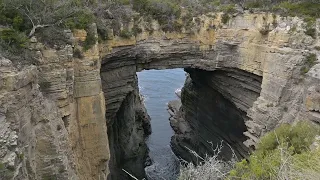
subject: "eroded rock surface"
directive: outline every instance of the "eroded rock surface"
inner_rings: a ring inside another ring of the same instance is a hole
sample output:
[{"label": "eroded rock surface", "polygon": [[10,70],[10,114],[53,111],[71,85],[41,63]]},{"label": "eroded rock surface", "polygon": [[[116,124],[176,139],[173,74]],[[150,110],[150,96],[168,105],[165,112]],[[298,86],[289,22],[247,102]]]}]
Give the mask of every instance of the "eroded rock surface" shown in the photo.
[{"label": "eroded rock surface", "polygon": [[[192,34],[174,33],[166,33],[155,30],[151,36],[148,32],[143,32],[136,37],[126,40],[116,37],[105,44],[100,44],[102,59],[101,75],[104,87],[108,87],[108,74],[112,73],[118,80],[112,91],[112,100],[107,101],[107,113],[116,114],[127,94],[135,89],[126,82],[132,82],[135,72],[146,69],[185,68],[192,69],[191,78],[187,82],[182,95],[182,108],[179,116],[181,119],[172,123],[177,134],[173,140],[174,149],[180,154],[186,151],[183,146],[193,144],[194,149],[203,153],[210,148],[204,142],[212,140],[214,144],[222,139],[233,147],[239,156],[246,156],[248,148],[254,147],[260,136],[274,128],[281,123],[313,118],[318,117],[317,102],[318,93],[316,89],[318,66],[314,66],[307,74],[301,72],[301,68],[306,64],[306,60],[311,53],[319,57],[319,52],[313,48],[319,44],[318,40],[304,34],[304,23],[301,19],[289,17],[285,18],[266,13],[260,13],[252,14],[245,12],[234,17],[226,24],[221,23],[219,13],[215,19],[204,16],[200,17],[200,26],[198,31]],[[226,119],[233,119],[235,126],[229,127]],[[220,111],[220,115],[213,114],[214,109]],[[208,127],[208,131],[201,128]],[[226,114],[231,117],[222,117]],[[263,30],[268,27],[267,31]]]},{"label": "eroded rock surface", "polygon": [[242,143],[247,139],[243,133],[248,130],[244,123],[248,118],[246,115],[247,110],[251,107],[259,95],[261,88],[261,77],[256,75],[235,69],[218,70],[211,72],[200,70],[196,70],[188,69],[187,72],[191,75],[187,79],[181,94],[182,107],[175,114],[170,121],[176,134],[172,139],[172,146],[175,153],[190,161],[193,160],[196,162],[196,157],[191,154],[187,149],[188,148],[195,151],[203,157],[207,154],[213,153],[213,149],[215,149],[216,145],[222,143],[224,147],[220,155],[227,159],[232,157],[234,151],[238,157],[243,157],[247,155],[249,149]]},{"label": "eroded rock surface", "polygon": [[[124,39],[116,36],[105,42],[97,43],[88,51],[84,51],[81,45],[87,35],[84,30],[66,31],[75,44],[63,47],[49,48],[33,39],[31,47],[36,53],[36,66],[25,67],[20,70],[15,69],[8,60],[1,59],[0,74],[0,130],[1,142],[0,159],[9,175],[21,179],[41,179],[48,176],[53,176],[59,179],[108,179],[127,179],[121,168],[127,170],[140,178],[144,176],[144,162],[148,152],[145,142],[146,135],[150,133],[150,121],[139,95],[136,72],[147,69],[187,68],[191,76],[187,80],[181,96],[182,105],[179,111],[175,111],[176,117],[171,123],[176,133],[172,141],[174,150],[188,159],[184,145],[203,153],[209,149],[206,141],[217,142],[221,140],[229,144],[243,157],[247,147],[253,147],[260,136],[274,128],[281,123],[292,122],[303,119],[320,122],[319,108],[320,90],[319,86],[320,68],[319,63],[306,72],[301,72],[301,68],[306,65],[308,56],[313,53],[319,60],[319,52],[313,47],[320,46],[319,38],[314,39],[304,33],[304,23],[300,18],[281,17],[266,13],[251,14],[246,12],[232,17],[227,24],[222,24],[219,12],[215,17],[199,16],[198,30],[192,33],[170,32],[164,33],[156,25],[152,34],[142,27],[143,31],[135,37]],[[84,57],[73,57],[73,53],[78,48]],[[226,150],[225,154],[229,157],[230,151]],[[96,33],[94,24],[91,30]]]},{"label": "eroded rock surface", "polygon": [[[73,57],[74,48],[70,45],[54,48],[45,46],[33,38],[30,47],[36,54],[35,61],[37,65],[23,68],[19,71],[1,61],[1,84],[0,88],[1,96],[0,106],[3,131],[4,140],[8,145],[0,146],[4,149],[0,161],[11,170],[16,179],[106,179],[109,174],[109,164],[110,155],[105,114],[105,99],[101,88],[99,51],[97,44],[84,53],[81,59]],[[74,31],[74,37],[70,31],[65,32],[75,44],[75,48],[82,48],[79,42],[83,40],[87,34],[84,30]],[[94,24],[91,29],[96,30]]]},{"label": "eroded rock surface", "polygon": [[39,90],[38,79],[38,72],[36,66],[29,66],[24,68],[20,71],[14,68],[10,60],[2,58],[0,58],[0,136],[1,140],[0,145],[0,162],[1,166],[0,173],[0,179],[69,179],[78,179],[76,172],[74,158],[69,144],[67,131],[64,126],[62,118],[59,116],[58,109],[55,103],[45,98]]}]

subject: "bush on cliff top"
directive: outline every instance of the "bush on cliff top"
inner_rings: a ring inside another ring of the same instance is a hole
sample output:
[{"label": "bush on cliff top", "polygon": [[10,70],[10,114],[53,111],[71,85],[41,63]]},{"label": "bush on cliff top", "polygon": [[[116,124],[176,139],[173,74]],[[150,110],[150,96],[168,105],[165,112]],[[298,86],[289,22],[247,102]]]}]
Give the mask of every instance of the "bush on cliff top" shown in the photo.
[{"label": "bush on cliff top", "polygon": [[95,17],[93,11],[95,5],[98,5],[98,2],[107,2],[107,0],[52,0],[48,1],[36,0],[0,0],[0,49],[3,54],[8,55],[11,60],[14,57],[18,54],[22,54],[26,51],[29,38],[36,35],[40,41],[50,46],[58,46],[68,44],[68,39],[64,34],[64,29],[68,28],[71,29],[86,29],[89,25],[95,21]]},{"label": "bush on cliff top", "polygon": [[174,29],[174,24],[176,20],[180,17],[181,13],[181,8],[179,4],[177,2],[169,0],[133,0],[133,9],[145,16],[151,15],[152,17],[153,18],[157,20],[162,27],[166,27],[169,31],[173,31]]},{"label": "bush on cliff top", "polygon": [[[220,179],[237,180],[263,180],[267,179],[282,180],[286,179],[309,180],[317,180],[320,176],[320,147],[315,147],[316,149],[311,150],[310,147],[315,140],[319,143],[320,140],[316,140],[317,135],[320,135],[320,130],[319,126],[308,121],[302,121],[294,125],[284,124],[280,126],[273,131],[268,133],[261,138],[256,150],[248,158],[236,163],[232,161],[226,162],[219,160],[217,153],[212,157],[203,158],[204,162],[197,166],[189,163],[187,166],[182,166],[179,178],[179,180],[216,180]],[[197,157],[199,156],[193,152]]]},{"label": "bush on cliff top", "polygon": [[302,121],[295,125],[284,124],[262,137],[260,142],[257,146],[256,150],[247,160],[243,160],[235,165],[235,169],[231,170],[229,177],[231,179],[303,179],[313,179],[314,175],[320,175],[320,149],[312,151],[310,149],[310,145],[314,142],[316,135],[320,134],[320,128],[309,122]]}]

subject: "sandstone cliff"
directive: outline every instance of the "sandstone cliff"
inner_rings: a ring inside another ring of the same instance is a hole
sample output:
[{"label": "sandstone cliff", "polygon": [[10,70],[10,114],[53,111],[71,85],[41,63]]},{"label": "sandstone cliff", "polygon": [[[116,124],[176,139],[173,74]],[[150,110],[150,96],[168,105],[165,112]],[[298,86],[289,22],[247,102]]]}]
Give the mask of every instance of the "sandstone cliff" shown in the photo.
[{"label": "sandstone cliff", "polygon": [[64,126],[62,118],[59,116],[58,109],[55,103],[45,98],[39,90],[38,79],[38,72],[35,66],[24,67],[21,71],[14,68],[10,60],[2,58],[0,60],[0,80],[1,84],[0,99],[0,128],[1,144],[0,157],[1,161],[0,178],[3,179],[60,179],[78,179],[75,168],[75,162],[69,143],[66,129]]},{"label": "sandstone cliff", "polygon": [[[177,154],[187,159],[191,158],[184,146],[189,147],[203,154],[211,149],[209,141],[215,144],[224,141],[225,145],[225,158],[230,157],[230,149],[227,144],[231,146],[239,156],[246,156],[249,149],[254,147],[260,136],[276,127],[279,123],[290,123],[303,119],[309,119],[317,121],[318,113],[315,103],[319,93],[315,90],[318,82],[317,73],[318,64],[314,66],[307,72],[303,71],[305,66],[311,66],[308,61],[310,56],[315,56],[317,61],[319,54],[316,48],[319,44],[318,39],[314,39],[304,33],[304,23],[302,19],[289,17],[286,18],[266,13],[249,14],[248,12],[234,16],[226,25],[220,21],[221,14],[209,17],[201,15],[197,31],[183,33],[165,33],[158,29],[157,24],[153,24],[154,30],[152,34],[144,31],[135,38],[127,39],[116,37],[100,45],[102,60],[102,79],[111,72],[119,79],[128,79],[128,76],[135,77],[135,72],[145,69],[186,68],[190,76],[185,85],[182,95],[182,107],[177,119],[172,124],[177,134],[172,138],[172,146]],[[116,112],[122,102],[123,98],[111,102]],[[125,92],[117,90],[118,97],[125,97]],[[103,86],[107,86],[108,80],[103,81]]]},{"label": "sandstone cliff", "polygon": [[[85,52],[82,59],[73,58],[73,46],[67,45],[62,47],[50,48],[32,38],[30,47],[36,54],[35,60],[37,65],[24,68],[19,71],[12,66],[9,60],[1,60],[1,121],[3,129],[1,133],[5,142],[1,156],[4,167],[16,179],[106,179],[109,173],[108,162],[110,156],[105,113],[105,101],[101,86],[99,54],[97,44]],[[80,42],[84,40],[87,35],[85,31],[74,32],[74,38],[70,31],[65,31],[70,39],[74,41],[74,46],[81,49]],[[93,24],[92,29],[96,29]]]},{"label": "sandstone cliff", "polygon": [[[218,143],[222,140],[230,145],[241,156],[245,156],[249,148],[253,147],[260,136],[276,127],[280,123],[292,122],[302,119],[308,119],[320,123],[319,106],[319,74],[320,65],[311,66],[308,59],[312,56],[319,60],[319,52],[316,47],[320,46],[319,38],[314,39],[304,33],[304,21],[298,18],[276,16],[266,13],[246,13],[233,16],[226,24],[221,22],[221,12],[211,16],[199,16],[194,31],[170,32],[164,33],[156,22],[152,23],[153,32],[147,31],[142,22],[138,25],[143,31],[135,36],[127,39],[110,35],[109,40],[95,44],[87,51],[81,47],[87,35],[86,31],[65,32],[75,44],[50,49],[33,38],[31,47],[36,53],[36,65],[17,70],[12,66],[9,60],[1,59],[0,74],[0,128],[1,142],[0,159],[10,177],[29,179],[41,179],[48,176],[58,179],[108,179],[126,179],[123,168],[140,178],[144,177],[144,163],[148,151],[144,139],[151,132],[148,116],[139,96],[136,72],[147,69],[185,68],[190,75],[182,92],[182,105],[176,116],[170,120],[176,134],[172,139],[173,150],[186,159],[191,159],[184,146],[194,149],[201,153],[206,153],[210,148],[206,142]],[[78,57],[73,56],[78,49],[83,55]],[[90,29],[96,35],[96,28],[94,24]],[[225,158],[229,157],[230,151],[226,148]],[[308,72],[303,69],[309,67]]]}]

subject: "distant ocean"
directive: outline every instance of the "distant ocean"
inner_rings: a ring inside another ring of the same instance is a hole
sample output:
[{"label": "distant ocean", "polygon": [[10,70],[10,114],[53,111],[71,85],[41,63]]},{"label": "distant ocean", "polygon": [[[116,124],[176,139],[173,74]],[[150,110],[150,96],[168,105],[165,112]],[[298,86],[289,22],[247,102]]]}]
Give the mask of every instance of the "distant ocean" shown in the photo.
[{"label": "distant ocean", "polygon": [[173,134],[173,131],[170,126],[169,120],[169,115],[167,111],[167,103],[170,101],[178,98],[175,93],[175,91],[180,90],[184,84],[185,78],[185,73],[183,69],[168,69],[166,70],[150,70],[139,72],[138,75],[140,93],[144,96],[144,100],[148,113],[151,117],[152,133],[147,140],[147,144],[150,150],[150,156],[153,162],[152,166],[146,168],[147,174],[151,175],[153,180],[175,180],[179,171],[179,163],[177,159],[172,152],[170,146],[170,141]]}]

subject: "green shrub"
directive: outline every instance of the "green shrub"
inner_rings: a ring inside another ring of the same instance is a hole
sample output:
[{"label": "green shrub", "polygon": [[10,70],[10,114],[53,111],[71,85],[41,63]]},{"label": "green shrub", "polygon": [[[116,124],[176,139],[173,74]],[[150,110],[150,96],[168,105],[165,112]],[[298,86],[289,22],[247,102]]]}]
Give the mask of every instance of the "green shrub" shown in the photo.
[{"label": "green shrub", "polygon": [[295,24],[290,28],[289,33],[291,34],[297,31],[297,25]]},{"label": "green shrub", "polygon": [[50,47],[58,46],[59,47],[64,46],[67,44],[72,44],[72,40],[70,39],[64,31],[64,28],[60,27],[46,27],[48,28],[43,28],[38,30],[35,35],[36,35],[39,42],[41,42]]},{"label": "green shrub", "polygon": [[97,39],[94,34],[89,31],[88,32],[88,33],[83,45],[83,49],[86,51],[93,47],[96,43]]},{"label": "green shrub", "polygon": [[316,29],[314,28],[307,28],[305,32],[306,35],[310,36],[315,39],[316,37]]},{"label": "green shrub", "polygon": [[[260,139],[260,141],[255,152],[252,153],[248,159],[237,163],[234,169],[230,171],[229,178],[232,179],[278,179],[281,173],[285,173],[282,168],[286,168],[292,170],[293,172],[298,171],[308,171],[308,166],[314,166],[320,167],[320,159],[318,155],[320,151],[311,152],[309,148],[315,139],[315,136],[320,134],[320,130],[318,126],[306,121],[302,121],[294,125],[284,124],[280,126],[273,131],[268,133]],[[301,166],[301,164],[306,164],[308,159],[315,159],[315,164],[309,164],[306,166]],[[289,179],[296,179],[294,178],[286,177]],[[290,171],[289,175],[292,175]],[[288,174],[284,175],[288,177]]]},{"label": "green shrub", "polygon": [[247,8],[251,8],[249,9],[254,8],[262,8],[264,5],[265,4],[261,1],[252,1],[254,2],[249,2],[245,3],[245,7]]},{"label": "green shrub", "polygon": [[283,8],[287,10],[289,16],[300,16],[302,15],[308,17],[318,18],[320,17],[320,13],[319,11],[320,7],[320,3],[312,2],[300,2],[294,3],[287,1],[279,4],[279,7]]},{"label": "green shrub", "polygon": [[305,34],[310,36],[315,39],[316,37],[316,33],[315,24],[316,20],[315,17],[306,17],[304,20],[306,24],[305,26],[306,32],[305,30]]},{"label": "green shrub", "polygon": [[222,23],[224,24],[228,23],[229,19],[230,21],[230,16],[228,14],[224,13],[221,18]]},{"label": "green shrub", "polygon": [[140,13],[145,16],[151,15],[152,17],[153,18],[157,20],[162,27],[166,26],[167,28],[169,24],[170,24],[175,20],[179,18],[181,14],[181,9],[180,5],[176,2],[168,0],[133,0],[133,8]]},{"label": "green shrub", "polygon": [[119,0],[119,3],[125,5],[130,5],[130,0]]},{"label": "green shrub", "polygon": [[106,29],[98,28],[97,30],[99,38],[99,39],[104,41],[108,40],[108,33]]},{"label": "green shrub", "polygon": [[303,75],[309,72],[310,68],[306,66],[302,66],[300,69],[300,74]]},{"label": "green shrub", "polygon": [[313,53],[312,53],[308,55],[305,59],[304,65],[301,67],[300,71],[301,75],[308,73],[311,68],[316,64],[317,59],[317,55]]},{"label": "green shrub", "polygon": [[141,33],[142,33],[142,29],[135,23],[132,29],[132,32],[134,36],[136,36]]},{"label": "green shrub", "polygon": [[173,25],[172,29],[175,31],[180,32],[183,26],[183,24],[182,23],[178,21],[174,21],[172,27]]},{"label": "green shrub", "polygon": [[132,35],[132,32],[126,29],[123,29],[122,32],[121,30],[119,35],[120,37],[128,39],[132,37],[133,33]]},{"label": "green shrub", "polygon": [[18,156],[19,160],[23,160],[24,159],[24,155],[25,154],[22,153],[18,154]]},{"label": "green shrub", "polygon": [[[67,44],[65,43],[70,43],[64,33],[65,28],[72,28],[84,29],[95,20],[93,14],[88,6],[89,1],[79,0],[72,0],[58,1],[52,0],[44,2],[40,0],[33,0],[30,6],[30,1],[18,0],[0,0],[0,27],[5,29],[0,30],[0,45],[2,55],[12,60],[20,57],[20,61],[23,59],[28,60],[33,58],[31,57],[23,57],[31,55],[27,49],[29,36],[37,36],[38,41],[50,46],[59,46]],[[95,0],[89,2],[92,3],[97,1]]]},{"label": "green shrub", "polygon": [[23,17],[17,10],[18,9],[8,8],[7,5],[8,4],[6,4],[0,0],[0,25],[3,25],[8,27],[12,27],[14,30],[21,31],[21,32],[31,28],[31,24],[25,19]]},{"label": "green shrub", "polygon": [[84,58],[83,57],[83,53],[82,55],[81,49],[80,51],[78,48],[74,49],[73,56],[74,57],[80,59]]},{"label": "green shrub", "polygon": [[83,10],[77,13],[73,16],[70,18],[66,19],[64,23],[65,27],[72,29],[86,29],[89,25],[93,23],[95,18],[93,14],[91,12]]},{"label": "green shrub", "polygon": [[315,66],[315,64],[317,60],[317,55],[313,53],[309,54],[306,58],[306,61],[308,65],[312,67],[314,64]]},{"label": "green shrub", "polygon": [[273,27],[277,27],[278,25],[277,18],[276,14],[272,14],[273,19],[272,23]]},{"label": "green shrub", "polygon": [[16,49],[18,50],[26,47],[28,42],[28,39],[24,33],[21,33],[13,29],[7,28],[9,29],[0,29],[0,41],[2,41],[2,43],[0,43],[4,46],[7,46],[7,48],[12,49]]},{"label": "green shrub", "polygon": [[234,4],[230,4],[228,5],[224,5],[220,7],[220,10],[224,12],[224,13],[231,14],[236,12],[235,5]]}]

